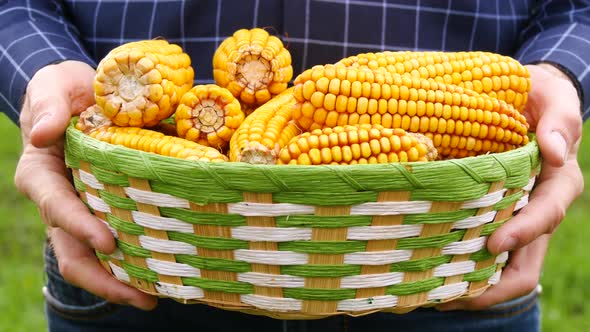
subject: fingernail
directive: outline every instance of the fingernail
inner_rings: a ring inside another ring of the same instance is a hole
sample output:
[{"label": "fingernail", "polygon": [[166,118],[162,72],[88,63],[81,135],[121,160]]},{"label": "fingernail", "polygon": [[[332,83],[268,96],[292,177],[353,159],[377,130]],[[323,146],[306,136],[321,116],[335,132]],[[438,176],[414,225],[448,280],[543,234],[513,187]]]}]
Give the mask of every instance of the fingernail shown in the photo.
[{"label": "fingernail", "polygon": [[515,238],[511,236],[509,236],[505,238],[499,246],[498,249],[499,252],[510,251],[514,249],[518,243],[518,240]]},{"label": "fingernail", "polygon": [[549,135],[550,138],[549,143],[551,147],[551,149],[555,151],[562,159],[563,162],[565,162],[567,155],[567,144],[565,139],[561,133],[557,131],[552,131]]}]

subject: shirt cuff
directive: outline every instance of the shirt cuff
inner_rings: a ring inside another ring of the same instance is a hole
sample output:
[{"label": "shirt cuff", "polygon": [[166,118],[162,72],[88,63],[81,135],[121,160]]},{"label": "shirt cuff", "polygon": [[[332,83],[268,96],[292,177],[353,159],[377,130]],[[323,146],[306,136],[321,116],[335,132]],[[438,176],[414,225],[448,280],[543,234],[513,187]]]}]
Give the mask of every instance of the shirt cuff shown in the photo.
[{"label": "shirt cuff", "polygon": [[515,56],[522,64],[532,64],[544,62],[555,65],[568,75],[578,90],[584,121],[590,116],[590,60],[587,55],[590,54],[590,27],[585,25],[575,23],[571,25],[554,27],[540,32],[523,44]]}]

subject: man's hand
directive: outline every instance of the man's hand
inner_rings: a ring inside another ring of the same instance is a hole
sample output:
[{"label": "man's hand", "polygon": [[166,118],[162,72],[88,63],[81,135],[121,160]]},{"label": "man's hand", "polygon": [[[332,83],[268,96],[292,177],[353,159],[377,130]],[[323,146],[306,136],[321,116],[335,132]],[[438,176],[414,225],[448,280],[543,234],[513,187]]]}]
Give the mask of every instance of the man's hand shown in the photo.
[{"label": "man's hand", "polygon": [[[101,268],[96,258],[92,256],[92,248],[108,254],[113,252],[115,248],[114,239],[106,227],[90,213],[87,208],[79,199],[69,179],[69,174],[64,162],[63,136],[72,115],[78,114],[94,103],[93,89],[92,85],[95,72],[93,68],[81,62],[66,61],[59,64],[46,66],[35,74],[29,83],[20,119],[23,144],[23,151],[17,166],[15,178],[16,187],[37,205],[43,221],[49,226],[61,273],[65,279],[112,302],[130,304],[145,309],[153,308],[156,303],[155,298],[118,282],[114,278],[109,279],[98,272]],[[97,276],[102,283],[97,283]]]},{"label": "man's hand", "polygon": [[577,154],[582,132],[582,121],[578,96],[573,84],[559,69],[547,64],[528,66],[531,74],[532,87],[525,112],[527,120],[531,126],[531,131],[535,131],[543,159],[541,171],[535,187],[530,196],[529,203],[515,216],[492,235],[488,242],[488,250],[494,254],[511,250],[509,263],[504,269],[500,283],[475,299],[454,301],[437,307],[441,310],[479,310],[529,293],[537,286],[550,235],[554,232],[564,217],[568,207],[583,191],[583,177],[577,161]]}]

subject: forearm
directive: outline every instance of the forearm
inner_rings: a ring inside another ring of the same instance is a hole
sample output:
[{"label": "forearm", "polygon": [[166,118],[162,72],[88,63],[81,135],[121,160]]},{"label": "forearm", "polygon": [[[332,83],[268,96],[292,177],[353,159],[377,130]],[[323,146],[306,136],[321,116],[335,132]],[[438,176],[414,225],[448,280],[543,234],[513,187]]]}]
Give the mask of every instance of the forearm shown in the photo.
[{"label": "forearm", "polygon": [[541,0],[539,6],[528,27],[523,31],[521,45],[517,53],[517,58],[522,62],[528,64],[536,64],[543,63],[550,64],[554,67],[543,66],[547,68],[555,68],[567,76],[577,89],[582,113],[586,120],[590,115],[590,38],[590,13],[586,9],[590,4],[589,0],[579,0],[575,1],[558,1],[550,2]]},{"label": "forearm", "polygon": [[20,115],[21,102],[28,82],[39,69],[49,64],[65,60],[77,60],[94,65],[94,60],[89,56],[80,43],[76,28],[64,17],[60,1],[32,0],[25,5],[22,1],[9,1],[4,4],[0,4],[0,64],[0,111],[8,115],[10,119],[17,123]]}]

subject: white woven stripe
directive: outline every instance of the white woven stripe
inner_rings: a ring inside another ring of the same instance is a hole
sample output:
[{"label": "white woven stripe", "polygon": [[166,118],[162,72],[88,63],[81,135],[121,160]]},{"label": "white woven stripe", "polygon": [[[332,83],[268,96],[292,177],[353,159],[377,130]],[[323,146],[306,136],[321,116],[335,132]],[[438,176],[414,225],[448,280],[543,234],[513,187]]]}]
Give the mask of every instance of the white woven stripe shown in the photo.
[{"label": "white woven stripe", "polygon": [[496,272],[488,279],[488,284],[493,285],[497,284],[500,281],[501,277],[502,270],[500,270]]},{"label": "white woven stripe", "polygon": [[86,193],[87,203],[96,211],[98,211],[106,213],[111,213],[111,210],[109,206],[102,199],[95,196],[87,192]]},{"label": "white woven stripe", "polygon": [[252,284],[256,286],[273,287],[291,288],[300,287],[304,287],[305,283],[305,278],[297,276],[271,274],[254,272],[247,272],[243,273],[239,273],[237,276],[238,281],[244,282]]},{"label": "white woven stripe", "polygon": [[302,240],[311,240],[312,228],[299,228],[291,227],[293,228],[266,227],[244,226],[240,226],[231,228],[231,232],[232,238],[248,241],[261,241],[280,242]]},{"label": "white woven stripe", "polygon": [[174,218],[170,218],[159,216],[137,211],[132,211],[132,215],[135,222],[136,223],[141,226],[157,230],[174,231],[185,233],[193,233],[193,227],[190,223],[183,222]]},{"label": "white woven stripe", "polygon": [[388,308],[395,307],[398,302],[398,297],[393,295],[382,295],[368,298],[350,299],[343,300],[338,303],[337,308],[338,311],[359,311],[377,309]]},{"label": "white woven stripe", "polygon": [[165,295],[177,298],[186,299],[196,299],[204,297],[204,293],[202,289],[197,287],[191,286],[184,286],[167,283],[161,282],[157,282],[159,283],[155,283],[155,287],[158,292]]},{"label": "white woven stripe", "polygon": [[156,259],[150,258],[146,258],[147,267],[151,270],[163,275],[175,276],[188,277],[201,277],[200,270],[189,265],[180,263],[164,261]]},{"label": "white woven stripe", "polygon": [[464,281],[458,283],[446,285],[441,286],[434,289],[429,292],[427,298],[429,300],[442,300],[461,295],[467,292],[469,283]]},{"label": "white woven stripe", "polygon": [[476,262],[472,261],[464,261],[462,262],[458,262],[442,264],[436,267],[434,271],[434,277],[446,277],[463,274],[475,271]]},{"label": "white woven stripe", "polygon": [[348,234],[347,238],[351,240],[372,240],[393,239],[397,239],[415,236],[419,236],[422,230],[423,225],[395,225],[391,226],[366,226],[348,227]]},{"label": "white woven stripe", "polygon": [[350,253],[344,255],[344,264],[369,265],[381,265],[394,263],[404,261],[409,261],[412,255],[412,250],[391,250],[387,251],[363,252]]},{"label": "white woven stripe", "polygon": [[404,273],[400,272],[393,272],[389,273],[373,274],[362,275],[348,276],[341,279],[340,288],[360,288],[383,287],[392,285],[397,284],[403,281]]},{"label": "white woven stripe", "polygon": [[517,211],[521,209],[527,205],[528,203],[529,195],[527,194],[520,198],[518,202],[517,202],[515,206],[514,211]]},{"label": "white woven stripe", "polygon": [[130,187],[123,188],[128,196],[135,201],[138,202],[155,206],[164,207],[189,208],[190,206],[189,202],[185,199],[178,198],[174,196],[168,194],[158,193],[147,191],[142,190]]},{"label": "white woven stripe", "polygon": [[442,255],[458,255],[472,253],[480,250],[484,247],[487,237],[481,237],[473,239],[464,241],[453,242],[447,245],[442,249]]},{"label": "white woven stripe", "polygon": [[108,229],[113,236],[114,238],[118,238],[118,235],[117,230],[112,227],[109,223],[102,219],[98,218]]},{"label": "white woven stripe", "polygon": [[116,278],[122,281],[126,282],[130,282],[130,280],[129,276],[126,271],[122,268],[109,261],[108,263],[111,268],[113,273]]},{"label": "white woven stripe", "polygon": [[503,252],[496,256],[495,263],[498,264],[504,263],[508,260],[509,254],[508,252]]},{"label": "white woven stripe", "polygon": [[487,223],[493,221],[496,215],[497,211],[490,211],[486,213],[481,215],[472,216],[459,221],[455,222],[452,227],[454,229],[465,229],[474,228]]},{"label": "white woven stripe", "polygon": [[120,261],[122,261],[124,260],[124,256],[122,252],[118,248],[109,256],[112,258],[116,259]]},{"label": "white woven stripe", "polygon": [[279,203],[275,204],[269,203],[260,203],[242,202],[238,203],[233,203],[227,204],[229,214],[238,214],[244,216],[267,216],[272,217],[288,215],[313,214],[316,209],[312,206],[295,204],[285,203]]},{"label": "white woven stripe", "polygon": [[103,190],[104,188],[103,184],[98,181],[94,175],[85,171],[81,169],[79,169],[80,180],[86,185],[98,190]]},{"label": "white woven stripe", "polygon": [[150,250],[163,253],[178,254],[182,254],[197,255],[197,248],[189,244],[183,242],[175,241],[154,238],[149,236],[139,235],[139,241],[142,248]]},{"label": "white woven stripe", "polygon": [[260,250],[240,249],[234,250],[234,256],[235,260],[243,261],[251,263],[256,263],[274,265],[290,265],[307,264],[309,257],[307,254],[299,253],[288,251],[272,251]]},{"label": "white woven stripe", "polygon": [[536,177],[532,177],[531,179],[530,177],[528,184],[524,187],[523,188],[524,191],[531,191],[533,189],[536,179]]},{"label": "white woven stripe", "polygon": [[479,199],[471,200],[464,202],[461,208],[466,209],[488,207],[493,205],[500,201],[503,197],[507,189],[503,189],[501,190],[487,194]]},{"label": "white woven stripe", "polygon": [[432,203],[428,201],[404,201],[402,202],[370,202],[352,206],[350,211],[350,215],[393,215],[408,214],[425,213],[429,211]]},{"label": "white woven stripe", "polygon": [[300,300],[289,298],[282,298],[262,296],[260,295],[246,294],[240,296],[241,302],[252,305],[258,308],[270,310],[275,311],[300,311],[302,308],[302,301]]}]

